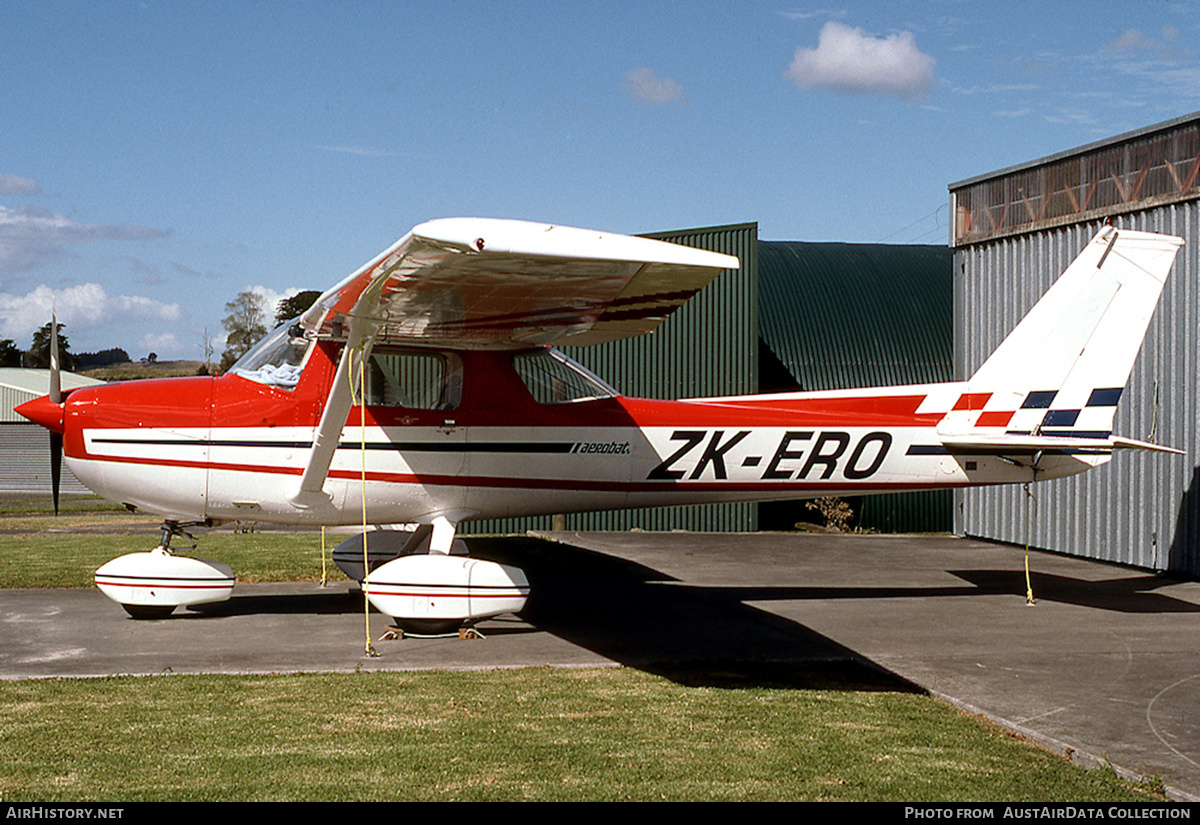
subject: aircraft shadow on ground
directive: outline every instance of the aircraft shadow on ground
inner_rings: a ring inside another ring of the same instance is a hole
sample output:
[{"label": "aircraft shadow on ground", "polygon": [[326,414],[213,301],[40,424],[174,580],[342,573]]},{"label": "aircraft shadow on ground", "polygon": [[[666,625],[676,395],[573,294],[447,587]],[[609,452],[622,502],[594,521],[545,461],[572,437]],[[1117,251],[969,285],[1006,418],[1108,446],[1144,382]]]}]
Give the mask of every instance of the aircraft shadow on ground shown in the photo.
[{"label": "aircraft shadow on ground", "polygon": [[186,611],[176,611],[172,618],[208,618],[253,615],[330,615],[362,613],[362,597],[356,585],[343,581],[324,589],[308,593],[268,594],[234,594],[228,601],[190,606]]},{"label": "aircraft shadow on ground", "polygon": [[524,569],[533,591],[521,617],[536,628],[622,664],[658,674],[681,683],[715,686],[777,686],[874,690],[918,690],[914,686],[841,645],[796,622],[743,603],[746,589],[691,586],[635,562],[570,545],[523,537],[469,539],[473,555]]},{"label": "aircraft shadow on ground", "polygon": [[[533,591],[519,621],[490,620],[484,634],[494,636],[546,632],[620,663],[688,683],[850,687],[857,689],[914,689],[911,685],[848,648],[796,622],[746,603],[795,600],[929,598],[1008,595],[1025,599],[1024,572],[1007,570],[948,570],[966,583],[961,585],[925,587],[822,587],[792,586],[709,587],[688,585],[643,564],[567,544],[526,537],[469,538],[473,556],[519,567],[528,575]],[[1036,572],[1032,579],[1038,600],[1133,613],[1197,612],[1200,607],[1153,591],[1173,580],[1146,574],[1096,582]],[[196,607],[180,616],[207,617],[260,614],[352,614],[362,612],[361,596],[353,585],[342,582],[313,593],[236,595],[227,602]]]},{"label": "aircraft shadow on ground", "polygon": [[[857,600],[878,599],[969,597],[1005,595],[1027,599],[1027,585],[1024,572],[1017,570],[949,570],[945,572],[965,580],[970,585],[905,587],[901,586],[793,586],[732,588],[727,591],[747,601]],[[1044,573],[1032,573],[1031,578],[1035,601],[1054,602],[1107,611],[1136,614],[1200,613],[1200,605],[1153,591],[1178,581],[1159,575],[1146,575],[1107,580],[1083,579]]]},{"label": "aircraft shadow on ground", "polygon": [[[1031,578],[1035,600],[1060,603],[1115,612],[1135,614],[1200,613],[1200,606],[1155,590],[1177,583],[1181,580],[1158,574],[1137,574],[1114,579],[1092,580],[1061,576],[1053,574],[1033,572]],[[1026,579],[1023,571],[1005,570],[954,570],[949,572],[973,584],[973,591],[980,595],[1012,594],[1024,598],[1026,594]]]}]

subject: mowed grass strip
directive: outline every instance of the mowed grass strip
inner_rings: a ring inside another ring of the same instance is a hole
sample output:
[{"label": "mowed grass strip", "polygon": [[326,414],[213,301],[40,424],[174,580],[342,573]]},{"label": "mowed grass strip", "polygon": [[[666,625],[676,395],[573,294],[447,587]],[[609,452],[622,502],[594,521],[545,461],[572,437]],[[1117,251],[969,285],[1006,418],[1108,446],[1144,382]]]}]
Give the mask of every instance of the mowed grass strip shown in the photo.
[{"label": "mowed grass strip", "polygon": [[[147,523],[146,516],[112,512],[59,515],[10,515],[0,519],[0,588],[55,588],[92,586],[95,569],[122,554],[152,550],[160,541],[159,525]],[[275,533],[225,531],[196,530],[197,548],[188,550],[186,541],[176,538],[171,547],[185,555],[225,562],[233,566],[239,582],[319,581],[322,575],[322,544],[320,532]],[[326,576],[331,580],[347,580],[329,558],[329,553],[347,536],[330,533],[326,540]]]},{"label": "mowed grass strip", "polygon": [[488,672],[373,673],[251,677],[189,676],[0,682],[0,795],[6,802],[92,800],[606,800],[1145,801],[1162,797],[1119,780],[1112,771],[1087,771],[917,694],[891,691],[689,684],[629,668],[586,670],[531,669]]}]

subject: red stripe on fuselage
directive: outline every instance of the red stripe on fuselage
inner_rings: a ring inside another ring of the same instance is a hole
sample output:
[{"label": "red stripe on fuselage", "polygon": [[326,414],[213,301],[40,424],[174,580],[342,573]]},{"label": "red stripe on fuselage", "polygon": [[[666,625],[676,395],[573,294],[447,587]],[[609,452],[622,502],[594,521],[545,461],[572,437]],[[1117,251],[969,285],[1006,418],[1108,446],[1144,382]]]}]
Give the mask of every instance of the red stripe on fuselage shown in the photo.
[{"label": "red stripe on fuselage", "polygon": [[917,414],[917,410],[926,399],[926,395],[888,395],[804,398],[766,395],[713,401],[658,401],[622,397],[621,403],[639,427],[778,427],[797,428],[934,426],[944,416],[941,412]]}]

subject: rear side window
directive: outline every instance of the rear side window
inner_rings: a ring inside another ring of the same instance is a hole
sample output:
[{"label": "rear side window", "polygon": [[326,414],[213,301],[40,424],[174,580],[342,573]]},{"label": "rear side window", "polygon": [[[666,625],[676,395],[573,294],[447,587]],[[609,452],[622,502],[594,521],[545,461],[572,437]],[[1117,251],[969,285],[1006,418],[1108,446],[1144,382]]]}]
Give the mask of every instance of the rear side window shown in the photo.
[{"label": "rear side window", "polygon": [[517,373],[535,400],[542,404],[559,404],[614,397],[618,394],[613,388],[588,370],[555,350],[547,348],[518,354],[512,360]]}]

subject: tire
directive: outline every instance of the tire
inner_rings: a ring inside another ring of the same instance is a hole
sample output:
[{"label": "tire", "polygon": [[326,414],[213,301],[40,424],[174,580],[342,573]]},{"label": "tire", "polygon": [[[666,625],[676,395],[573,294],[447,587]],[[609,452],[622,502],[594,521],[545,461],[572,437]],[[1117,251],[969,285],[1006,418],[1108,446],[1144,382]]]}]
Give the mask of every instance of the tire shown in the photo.
[{"label": "tire", "polygon": [[138,620],[143,620],[164,619],[170,616],[174,609],[173,605],[144,605],[122,604],[122,606],[131,618]]}]

